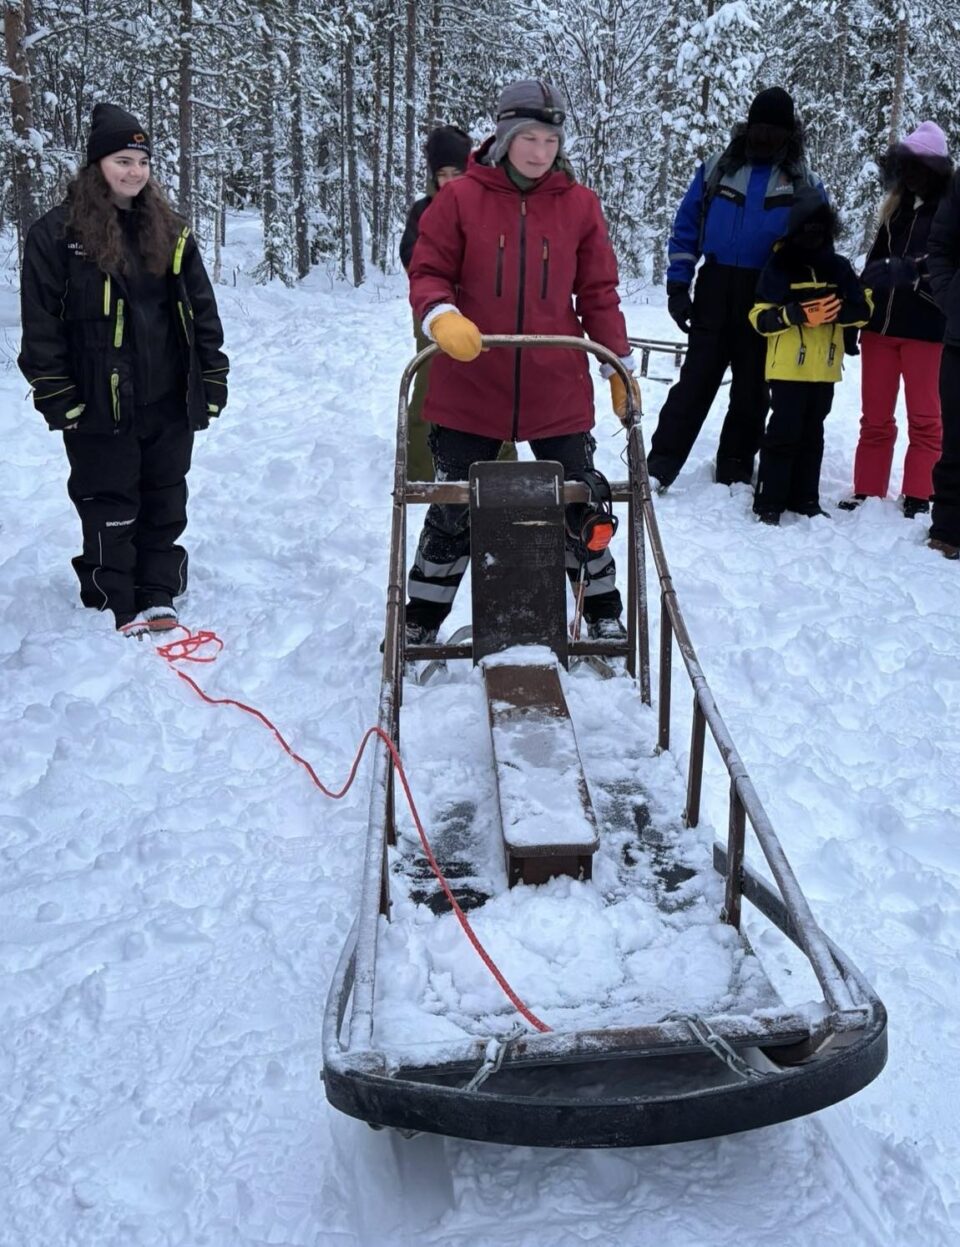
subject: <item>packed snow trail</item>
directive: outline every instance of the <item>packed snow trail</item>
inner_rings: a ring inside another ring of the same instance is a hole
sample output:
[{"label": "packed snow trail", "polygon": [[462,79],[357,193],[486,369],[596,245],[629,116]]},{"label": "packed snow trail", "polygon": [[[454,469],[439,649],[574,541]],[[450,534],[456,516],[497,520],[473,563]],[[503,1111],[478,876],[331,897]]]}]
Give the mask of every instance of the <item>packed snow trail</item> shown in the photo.
[{"label": "packed snow trail", "polygon": [[[890,1064],[861,1095],[818,1116],[745,1135],[644,1151],[555,1153],[377,1133],[326,1108],[319,1076],[320,1024],[328,981],[356,907],[367,799],[362,781],[339,803],[326,802],[262,727],[239,713],[204,706],[144,645],[116,637],[106,619],[75,607],[76,518],[66,496],[63,448],[22,397],[14,291],[0,287],[3,462],[0,466],[0,701],[7,781],[0,806],[0,1018],[0,1243],[5,1247],[424,1245],[644,1244],[661,1246],[954,1244],[960,1236],[957,1112],[960,1101],[960,703],[957,569],[923,548],[924,522],[903,520],[892,501],[772,530],[752,523],[749,494],[712,485],[709,467],[720,421],[715,411],[681,478],[655,505],[681,602],[712,689],[821,925],[864,970],[890,1010]],[[397,381],[412,348],[402,279],[351,290],[318,270],[298,290],[251,285],[258,224],[233,220],[226,272],[242,270],[219,294],[233,366],[230,407],[197,445],[191,483],[189,624],[216,629],[227,649],[200,677],[205,691],[259,706],[326,781],[341,779],[377,706]],[[855,361],[828,420],[822,497],[828,506],[848,491],[858,412]],[[674,338],[658,292],[626,304],[631,332]],[[601,388],[598,464],[620,477],[621,439]],[[724,826],[726,784],[709,749],[704,818]],[[774,980],[788,985],[796,964],[761,937],[757,948]],[[676,685],[673,739],[679,765],[686,763],[689,706]],[[425,772],[411,776],[417,798],[437,805],[452,780]],[[644,384],[647,439],[666,386]]]}]

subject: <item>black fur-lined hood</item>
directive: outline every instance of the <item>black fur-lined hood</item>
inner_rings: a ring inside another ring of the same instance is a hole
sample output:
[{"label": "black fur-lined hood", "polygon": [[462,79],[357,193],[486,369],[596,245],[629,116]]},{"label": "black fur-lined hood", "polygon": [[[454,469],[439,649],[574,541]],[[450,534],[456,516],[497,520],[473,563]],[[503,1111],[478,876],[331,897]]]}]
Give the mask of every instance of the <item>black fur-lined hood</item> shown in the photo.
[{"label": "black fur-lined hood", "polygon": [[[725,173],[734,171],[748,163],[747,150],[747,123],[740,123],[733,128],[730,140],[721,157],[720,165]],[[805,169],[805,138],[802,126],[798,119],[788,140],[785,155],[778,163],[790,177],[798,177]]]}]

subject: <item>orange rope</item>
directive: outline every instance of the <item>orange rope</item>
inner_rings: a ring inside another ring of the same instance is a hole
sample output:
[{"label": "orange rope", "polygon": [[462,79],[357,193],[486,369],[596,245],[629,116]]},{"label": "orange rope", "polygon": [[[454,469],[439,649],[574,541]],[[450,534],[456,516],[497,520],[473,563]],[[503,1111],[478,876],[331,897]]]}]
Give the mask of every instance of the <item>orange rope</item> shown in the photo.
[{"label": "orange rope", "polygon": [[[520,1014],[538,1031],[547,1032],[552,1029],[534,1014],[517,995],[480,941],[453,893],[433,853],[414,801],[404,768],[395,743],[378,725],[367,729],[359,746],[345,784],[337,791],[330,790],[321,781],[309,762],[293,750],[273,723],[259,710],[233,698],[212,698],[188,675],[172,664],[182,661],[210,663],[215,661],[224,647],[223,641],[212,631],[204,630],[192,633],[182,625],[177,626],[188,635],[183,638],[157,646],[157,652],[188,685],[208,704],[232,706],[256,718],[270,730],[287,754],[307,771],[316,787],[330,799],[340,799],[348,792],[355,779],[362,756],[371,737],[378,736],[387,747],[402,787],[427,860],[469,941],[505,994]],[[205,656],[197,652],[207,645],[216,645],[215,653]]]}]

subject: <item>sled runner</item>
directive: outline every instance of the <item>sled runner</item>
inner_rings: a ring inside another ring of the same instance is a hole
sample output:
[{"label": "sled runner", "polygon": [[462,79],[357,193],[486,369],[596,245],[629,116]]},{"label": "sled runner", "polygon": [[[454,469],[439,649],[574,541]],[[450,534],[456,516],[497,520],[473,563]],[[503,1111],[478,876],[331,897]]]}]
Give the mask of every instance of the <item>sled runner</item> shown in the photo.
[{"label": "sled runner", "polygon": [[[503,995],[470,946],[410,826],[386,744],[377,741],[358,914],[331,982],[323,1028],[324,1081],[331,1105],[374,1126],[533,1146],[598,1147],[669,1143],[750,1129],[810,1113],[855,1093],[878,1075],[886,1059],[886,1015],[882,1004],[855,966],[819,929],[710,692],[683,619],[658,532],[638,416],[628,422],[628,482],[612,484],[613,500],[626,508],[626,639],[572,639],[568,634],[563,529],[564,503],[589,501],[586,484],[564,480],[559,464],[476,463],[467,482],[406,482],[406,395],[414,372],[436,350],[431,346],[408,365],[401,386],[379,727],[400,748],[415,793],[418,772],[441,768],[453,790],[422,821],[450,893],[520,994]],[[407,507],[434,501],[468,503],[471,509],[472,627],[470,640],[417,646],[403,644]],[[673,656],[678,649],[694,695],[685,801],[670,756]],[[711,846],[699,825],[708,727],[726,772],[727,839]],[[750,907],[750,927],[791,966],[788,981],[802,983],[798,1002],[780,998],[742,928],[743,901]],[[653,708],[646,568],[649,547],[660,589],[659,694]],[[490,349],[527,345],[585,350],[618,369],[623,365],[604,348],[580,338],[484,337]],[[404,686],[405,665],[415,661],[448,661],[449,680],[426,687]],[[620,660],[625,670],[602,684],[570,661],[585,656]],[[758,848],[770,883],[745,861]]]}]

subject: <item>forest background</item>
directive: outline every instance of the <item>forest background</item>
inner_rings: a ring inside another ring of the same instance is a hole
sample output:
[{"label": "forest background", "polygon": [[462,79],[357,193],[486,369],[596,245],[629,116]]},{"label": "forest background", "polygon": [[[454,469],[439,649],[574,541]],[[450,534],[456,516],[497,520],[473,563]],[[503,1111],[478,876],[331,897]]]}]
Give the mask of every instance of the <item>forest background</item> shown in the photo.
[{"label": "forest background", "polygon": [[872,228],[880,196],[878,160],[887,146],[926,117],[939,122],[954,145],[960,137],[960,8],[955,0],[554,0],[228,0],[143,0],[138,10],[119,0],[0,0],[4,31],[0,125],[0,228],[13,225],[20,245],[30,223],[59,199],[83,155],[91,107],[104,99],[131,110],[152,135],[155,172],[201,239],[219,281],[228,209],[254,208],[263,219],[263,254],[256,276],[291,283],[323,263],[359,286],[371,267],[396,269],[396,246],[408,205],[424,188],[423,140],[435,123],[458,123],[479,142],[492,130],[498,89],[511,78],[540,76],[556,84],[568,98],[568,147],[579,177],[600,194],[624,275],[661,283],[672,216],[700,158],[722,147],[758,89],[779,83],[793,93],[807,134],[808,157],[843,216],[846,251],[856,254]]}]

